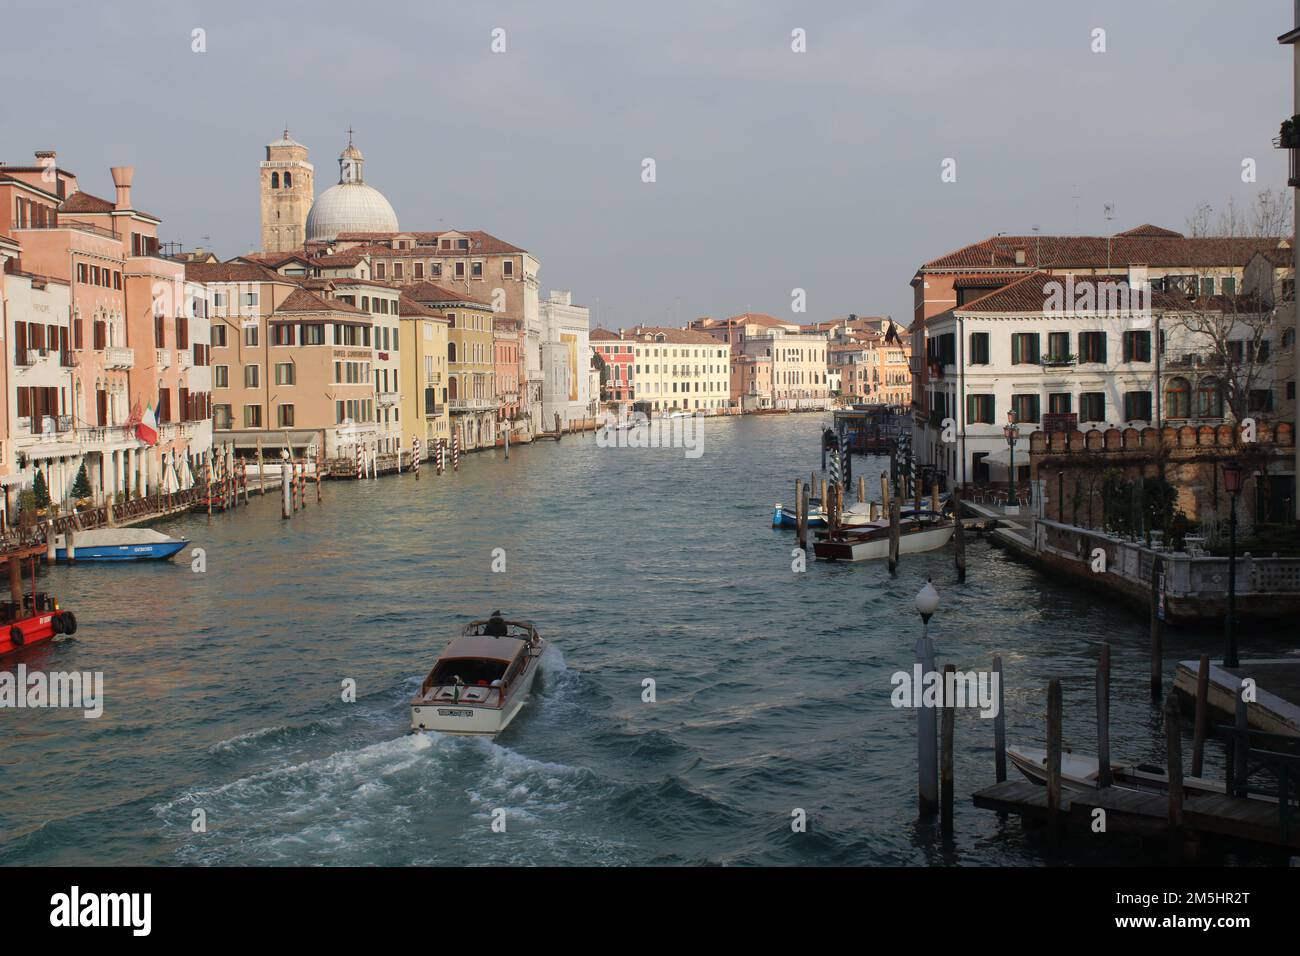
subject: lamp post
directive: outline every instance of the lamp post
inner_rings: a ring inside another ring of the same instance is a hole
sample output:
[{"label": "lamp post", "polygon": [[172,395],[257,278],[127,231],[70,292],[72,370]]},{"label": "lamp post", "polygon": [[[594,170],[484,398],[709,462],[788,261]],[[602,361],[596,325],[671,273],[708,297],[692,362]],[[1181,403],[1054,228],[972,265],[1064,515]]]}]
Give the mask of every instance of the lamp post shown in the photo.
[{"label": "lamp post", "polygon": [[1009,452],[1009,484],[1006,505],[1011,506],[1017,506],[1018,502],[1015,493],[1016,479],[1014,457],[1014,450],[1018,440],[1018,430],[1015,423],[1014,411],[1008,411],[1007,416],[1008,422],[1004,429],[1004,435],[1008,444]]},{"label": "lamp post", "polygon": [[1224,666],[1230,668],[1239,666],[1236,635],[1235,593],[1236,563],[1237,500],[1241,490],[1242,470],[1239,463],[1234,460],[1223,464],[1224,486],[1230,497],[1229,557],[1227,608],[1225,617],[1226,647]]},{"label": "lamp post", "polygon": [[[938,764],[936,739],[937,717],[935,708],[925,706],[923,701],[917,709],[918,757],[918,802],[921,816],[933,816],[938,810]],[[925,680],[935,673],[935,659],[933,646],[928,635],[928,622],[939,605],[939,594],[928,578],[926,584],[916,595],[915,604],[923,623],[923,631],[915,646],[917,668],[920,672],[920,680],[913,689],[914,701],[921,700],[922,688]]]}]

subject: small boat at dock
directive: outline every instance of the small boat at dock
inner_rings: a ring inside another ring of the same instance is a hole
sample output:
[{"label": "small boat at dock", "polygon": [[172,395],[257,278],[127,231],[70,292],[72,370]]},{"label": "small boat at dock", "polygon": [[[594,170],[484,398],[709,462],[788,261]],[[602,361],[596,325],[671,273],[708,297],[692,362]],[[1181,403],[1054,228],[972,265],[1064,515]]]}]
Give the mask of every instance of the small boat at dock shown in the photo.
[{"label": "small boat at dock", "polygon": [[[1112,788],[1149,793],[1166,793],[1168,789],[1168,776],[1165,769],[1154,765],[1111,762]],[[1064,751],[1061,757],[1061,784],[1063,790],[1078,792],[1095,791],[1099,785],[1099,759],[1095,756]],[[1045,785],[1047,776],[1047,752],[1043,748],[1008,746],[1006,752],[1013,765],[1030,781]],[[1206,794],[1224,794],[1226,789],[1223,783],[1200,777],[1184,776],[1183,783],[1185,792],[1195,795]],[[1256,799],[1270,799],[1257,795],[1251,795]]]},{"label": "small boat at dock", "polygon": [[[99,528],[73,532],[74,562],[92,561],[96,562],[121,561],[162,560],[171,558],[190,542],[186,539],[176,539],[149,528]],[[55,537],[56,559],[60,561],[68,561],[66,535],[60,534]]]},{"label": "small boat at dock", "polygon": [[[36,563],[44,549],[40,546],[30,546],[26,548],[12,549],[3,555],[10,581],[10,600],[0,602],[0,657],[63,634],[72,635],[77,631],[77,621],[72,612],[62,608],[52,594],[35,590],[37,577]],[[23,591],[23,562],[28,564],[31,580],[31,591]]]},{"label": "small boat at dock", "polygon": [[[889,556],[890,528],[888,520],[878,520],[863,526],[836,529],[814,543],[814,555],[819,560],[852,562],[885,558]],[[938,549],[946,545],[951,540],[956,524],[939,513],[923,510],[911,512],[899,520],[899,554],[916,554]]]},{"label": "small boat at dock", "polygon": [[442,651],[416,696],[410,702],[412,731],[432,731],[464,735],[495,735],[506,729],[522,707],[531,690],[545,645],[533,624],[523,621],[506,621],[497,613],[488,619],[470,622]]}]

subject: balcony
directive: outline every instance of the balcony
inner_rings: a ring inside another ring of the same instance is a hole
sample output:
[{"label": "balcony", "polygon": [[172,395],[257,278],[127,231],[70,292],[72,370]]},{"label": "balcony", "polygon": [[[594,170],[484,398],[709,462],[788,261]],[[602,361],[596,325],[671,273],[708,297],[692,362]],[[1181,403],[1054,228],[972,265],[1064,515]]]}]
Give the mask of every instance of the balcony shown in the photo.
[{"label": "balcony", "polygon": [[66,433],[74,431],[71,416],[47,416],[32,416],[20,417],[16,420],[19,432],[25,431],[32,435]]},{"label": "balcony", "polygon": [[84,445],[100,448],[121,443],[132,443],[136,441],[136,431],[135,426],[118,425],[94,426],[79,427],[75,429],[75,439]]},{"label": "balcony", "polygon": [[378,392],[377,399],[379,406],[392,406],[398,404],[400,398],[399,393],[390,391]]},{"label": "balcony", "polygon": [[431,419],[441,417],[446,411],[446,404],[435,404],[431,406],[426,405],[425,417]]},{"label": "balcony", "polygon": [[497,406],[496,399],[480,398],[452,398],[449,402],[449,407],[452,412],[460,411],[469,412],[495,410]]},{"label": "balcony", "polygon": [[177,351],[177,366],[179,370],[183,371],[192,367],[193,363],[193,356],[191,352],[187,351]]},{"label": "balcony", "polygon": [[104,348],[104,363],[106,368],[113,369],[132,369],[134,365],[134,350],[130,348],[118,347]]},{"label": "balcony", "polygon": [[166,369],[171,367],[172,363],[171,351],[167,349],[156,349],[156,363],[159,369]]},{"label": "balcony", "polygon": [[1061,368],[1071,366],[1076,363],[1076,356],[1072,354],[1068,355],[1064,355],[1046,356],[1041,359],[1041,364],[1044,369],[1050,369]]}]

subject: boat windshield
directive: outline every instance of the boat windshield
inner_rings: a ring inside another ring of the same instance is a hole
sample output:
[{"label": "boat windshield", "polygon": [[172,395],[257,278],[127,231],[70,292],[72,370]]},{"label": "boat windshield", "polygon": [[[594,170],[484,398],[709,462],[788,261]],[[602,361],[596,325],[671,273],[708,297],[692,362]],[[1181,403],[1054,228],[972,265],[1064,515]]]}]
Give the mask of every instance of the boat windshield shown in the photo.
[{"label": "boat windshield", "polygon": [[458,658],[439,662],[431,676],[430,686],[450,685],[455,683],[457,677],[465,685],[489,685],[503,677],[508,663],[503,661],[468,658]]}]

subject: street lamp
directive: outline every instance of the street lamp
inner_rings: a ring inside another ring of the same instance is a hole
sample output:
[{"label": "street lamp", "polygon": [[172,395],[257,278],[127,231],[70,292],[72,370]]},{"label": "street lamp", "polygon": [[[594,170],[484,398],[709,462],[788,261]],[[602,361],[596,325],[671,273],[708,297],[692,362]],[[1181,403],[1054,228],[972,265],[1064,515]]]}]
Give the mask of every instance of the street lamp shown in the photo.
[{"label": "street lamp", "polygon": [[1014,411],[1008,411],[1007,416],[1008,422],[1004,429],[1004,435],[1007,441],[1009,449],[1009,482],[1007,500],[1006,505],[1014,508],[1018,503],[1015,493],[1016,476],[1015,471],[1014,452],[1018,439],[1018,430],[1016,426]]},{"label": "street lamp", "polygon": [[925,706],[921,695],[924,682],[935,673],[935,658],[933,645],[928,635],[928,622],[939,606],[939,594],[928,578],[926,584],[916,595],[915,604],[923,622],[923,631],[915,646],[917,667],[913,671],[920,671],[920,679],[913,688],[913,704],[922,701],[917,709],[918,754],[918,796],[920,815],[931,816],[938,810],[937,717],[935,708]]},{"label": "street lamp", "polygon": [[1242,485],[1242,469],[1240,463],[1234,460],[1223,464],[1224,486],[1230,497],[1229,559],[1227,609],[1225,617],[1226,647],[1224,666],[1230,668],[1239,666],[1236,636],[1235,590],[1236,566],[1237,501]]}]

